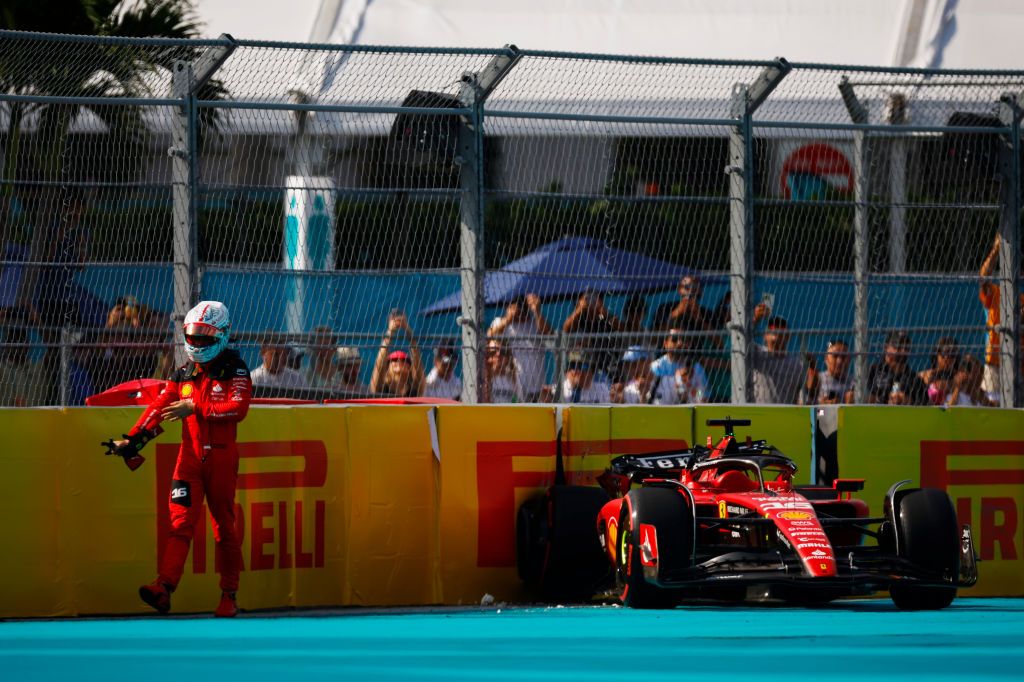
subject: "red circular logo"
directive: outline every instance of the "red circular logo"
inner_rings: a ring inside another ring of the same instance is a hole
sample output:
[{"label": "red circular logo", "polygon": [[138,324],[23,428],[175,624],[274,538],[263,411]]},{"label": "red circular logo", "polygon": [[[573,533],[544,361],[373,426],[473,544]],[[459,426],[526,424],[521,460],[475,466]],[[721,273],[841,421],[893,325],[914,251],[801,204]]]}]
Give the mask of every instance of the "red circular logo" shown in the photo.
[{"label": "red circular logo", "polygon": [[848,193],[852,191],[854,178],[851,165],[844,154],[834,146],[823,143],[814,143],[800,146],[786,158],[783,164],[780,181],[781,189],[787,199],[807,200],[826,199],[829,192]]}]

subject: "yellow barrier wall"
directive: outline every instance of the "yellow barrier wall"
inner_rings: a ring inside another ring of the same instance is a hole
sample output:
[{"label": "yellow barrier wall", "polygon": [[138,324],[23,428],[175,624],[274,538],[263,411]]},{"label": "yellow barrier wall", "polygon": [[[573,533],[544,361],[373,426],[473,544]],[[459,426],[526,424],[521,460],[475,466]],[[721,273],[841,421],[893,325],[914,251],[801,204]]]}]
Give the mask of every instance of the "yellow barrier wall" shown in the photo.
[{"label": "yellow barrier wall", "polygon": [[553,484],[555,479],[556,433],[556,411],[551,406],[464,406],[446,405],[437,408],[441,481],[439,543],[441,560],[440,579],[443,592],[439,601],[450,604],[479,603],[483,595],[489,593],[499,600],[520,600],[528,598],[517,578],[515,566],[515,515],[518,508],[530,495]]},{"label": "yellow barrier wall", "polygon": [[439,558],[437,538],[439,497],[438,465],[432,453],[427,415],[432,408],[428,406],[352,406],[329,409],[347,417],[348,449],[345,497],[334,502],[333,509],[346,518],[344,593],[338,604],[371,605],[431,604],[442,602],[441,584],[437,569]]},{"label": "yellow barrier wall", "polygon": [[873,514],[881,514],[884,496],[889,486],[900,480],[911,479],[909,486],[934,487],[947,490],[956,506],[960,522],[971,524],[980,561],[978,585],[964,593],[977,596],[1024,595],[1024,525],[1021,515],[1024,510],[1024,411],[975,408],[902,408],[853,406],[839,409],[838,434],[839,471],[842,477],[867,479],[864,494]]},{"label": "yellow barrier wall", "polygon": [[[799,462],[804,482],[811,471],[811,425],[809,408],[730,407],[446,406],[255,407],[239,431],[241,456],[238,500],[245,566],[240,598],[245,608],[327,605],[476,604],[484,594],[511,601],[527,598],[515,571],[515,514],[520,504],[555,482],[556,453],[562,449],[568,482],[591,484],[613,455],[680,447],[722,431],[703,425],[707,418],[754,418],[754,427],[738,427],[737,436],[765,437]],[[149,461],[136,473],[100,454],[99,441],[123,432],[139,414],[138,408],[0,409],[0,426],[9,437],[0,464],[7,486],[0,510],[9,521],[7,560],[0,567],[0,617],[145,612],[134,589],[154,576],[162,528],[167,524],[166,499],[180,431],[174,423],[145,453]],[[1024,595],[1024,521],[1024,411],[1002,410],[846,407],[839,411],[839,463],[842,476],[867,479],[866,497],[877,514],[887,486],[904,477],[949,490],[961,517],[972,524],[983,561],[977,594]],[[198,536],[174,601],[175,612],[209,611],[218,594],[209,521]],[[432,447],[429,414],[436,424],[437,458]]]}]

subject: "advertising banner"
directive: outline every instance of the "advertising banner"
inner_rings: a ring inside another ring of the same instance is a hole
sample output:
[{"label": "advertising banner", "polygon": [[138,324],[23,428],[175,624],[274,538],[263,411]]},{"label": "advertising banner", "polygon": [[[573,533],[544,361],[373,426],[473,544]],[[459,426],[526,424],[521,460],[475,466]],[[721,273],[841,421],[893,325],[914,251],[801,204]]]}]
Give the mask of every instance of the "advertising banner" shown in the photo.
[{"label": "advertising banner", "polygon": [[[0,510],[20,522],[12,525],[10,558],[0,569],[0,617],[50,616],[95,613],[136,613],[150,610],[138,600],[136,587],[153,579],[169,522],[167,504],[180,435],[179,424],[165,423],[165,432],[145,449],[146,463],[133,473],[116,458],[103,458],[99,442],[124,433],[139,415],[139,408],[75,408],[66,410],[0,410],[0,423],[8,427],[10,446],[2,456],[3,470],[9,479],[18,482],[0,501]],[[311,408],[255,408],[239,428],[240,456],[236,520],[244,544],[240,599],[244,609],[343,603],[347,549],[341,501],[345,499],[347,456],[346,426],[343,411]],[[182,582],[173,599],[174,612],[210,611],[220,597],[208,514],[203,523],[197,526]]]},{"label": "advertising banner", "polygon": [[721,426],[710,427],[705,424],[708,419],[724,419],[730,416],[735,419],[749,419],[752,425],[735,427],[736,438],[743,442],[748,436],[755,440],[763,439],[777,448],[796,463],[799,467],[795,480],[797,484],[811,484],[813,471],[811,446],[813,439],[812,407],[758,406],[703,405],[696,408],[694,426],[695,438],[704,445],[709,435],[713,443],[717,443],[725,432]]},{"label": "advertising banner", "polygon": [[692,440],[693,408],[681,406],[574,406],[563,409],[562,447],[568,483],[578,485],[597,485],[596,479],[608,466],[613,457],[624,454],[643,454],[671,449],[686,448]]},{"label": "advertising banner", "polygon": [[518,507],[532,495],[539,494],[555,482],[556,446],[556,412],[553,406],[465,406],[443,405],[436,408],[441,474],[440,520],[440,578],[443,589],[442,602],[449,604],[479,603],[486,593],[501,601],[523,600],[528,597],[519,582],[515,565],[515,520]]},{"label": "advertising banner", "polygon": [[352,406],[331,410],[339,415],[347,415],[349,456],[346,477],[345,497],[334,505],[346,530],[343,556],[344,598],[340,603],[356,605],[400,605],[441,603],[442,597],[438,568],[439,465],[432,452],[428,415],[433,406]]},{"label": "advertising banner", "polygon": [[[7,482],[5,495],[0,496],[0,513],[9,520],[4,561],[0,565],[0,617],[71,615],[87,611],[111,613],[137,610],[133,586],[125,596],[117,590],[151,580],[155,569],[155,557],[152,488],[155,473],[150,461],[133,476],[120,461],[102,457],[99,442],[124,432],[138,414],[138,410],[34,410],[0,409],[0,428],[4,429],[7,442],[0,457],[0,467]],[[171,427],[163,437],[174,438],[177,428]]]},{"label": "advertising banner", "polygon": [[885,493],[891,484],[908,478],[912,487],[932,487],[946,490],[954,501],[960,522],[972,525],[979,561],[979,584],[963,594],[978,596],[1024,594],[1024,436],[1024,411],[983,408],[900,408],[896,407],[842,407],[839,412],[838,445],[839,472],[842,477],[866,479],[865,497],[873,514],[881,514]]},{"label": "advertising banner", "polygon": [[[751,427],[736,427],[736,436],[767,439],[800,465],[799,483],[811,481],[812,408],[703,406],[347,406],[255,407],[239,429],[240,465],[236,512],[244,562],[239,599],[245,609],[333,605],[472,604],[488,593],[501,602],[529,600],[516,572],[515,524],[518,507],[556,482],[558,452],[569,484],[592,485],[614,455],[682,448],[711,436],[716,442],[723,430],[704,424],[710,418],[752,419]],[[168,523],[167,499],[181,431],[173,422],[144,452],[147,462],[133,473],[117,459],[102,457],[99,442],[124,432],[139,414],[139,408],[0,409],[0,427],[6,427],[8,446],[0,455],[0,465],[9,483],[0,508],[9,520],[7,561],[0,565],[0,618],[146,612],[135,587],[153,579]],[[878,515],[888,486],[902,479],[948,491],[961,521],[973,525],[981,580],[967,595],[1024,595],[1024,412],[1015,409],[847,407],[838,411],[838,466],[841,477],[866,479],[865,499]],[[212,532],[205,514],[173,601],[175,612],[209,612],[219,592]]]}]

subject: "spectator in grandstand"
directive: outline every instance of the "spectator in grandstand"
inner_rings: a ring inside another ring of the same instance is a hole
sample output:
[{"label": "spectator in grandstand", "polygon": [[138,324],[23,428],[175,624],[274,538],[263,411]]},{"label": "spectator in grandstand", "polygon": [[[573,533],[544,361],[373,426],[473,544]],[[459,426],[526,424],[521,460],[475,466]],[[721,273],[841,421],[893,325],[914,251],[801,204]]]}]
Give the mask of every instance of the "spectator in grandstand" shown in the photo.
[{"label": "spectator in grandstand", "polygon": [[661,304],[655,311],[653,327],[659,330],[674,328],[686,331],[710,331],[724,328],[728,315],[728,298],[724,297],[719,305],[713,311],[699,304],[703,294],[703,287],[697,275],[687,275],[681,278],[677,289],[680,299]]},{"label": "spectator in grandstand", "polygon": [[[1001,399],[1000,376],[1000,335],[999,328],[1001,319],[1000,306],[1000,288],[995,282],[989,281],[998,260],[1001,237],[997,232],[992,246],[982,264],[979,272],[981,279],[979,297],[986,314],[987,334],[984,371],[981,385],[989,400],[998,405]],[[1020,295],[1020,307],[1024,311],[1024,294]],[[1022,312],[1022,322],[1024,322],[1024,312]]]},{"label": "spectator in grandstand", "polygon": [[[673,404],[681,401],[679,391],[683,390],[687,399],[685,402],[692,402],[691,398],[699,395],[701,401],[707,394],[707,373],[699,361],[694,345],[694,338],[686,335],[683,330],[671,327],[662,342],[665,353],[649,365],[651,372],[659,384],[663,381],[676,392],[677,398]],[[679,372],[685,368],[686,372]]]},{"label": "spectator in grandstand", "polygon": [[460,377],[456,374],[455,369],[457,362],[457,355],[454,345],[450,340],[436,346],[434,353],[434,366],[426,376],[424,397],[444,398],[454,400],[460,400],[463,386]]},{"label": "spectator in grandstand", "polygon": [[[423,395],[424,381],[424,374],[420,351],[414,334],[404,312],[394,308],[389,315],[387,328],[378,352],[371,377],[370,389],[372,394],[379,397],[417,397]],[[392,350],[392,343],[398,335],[404,333],[410,351]]]},{"label": "spectator in grandstand", "polygon": [[829,342],[826,348],[825,359],[825,370],[815,372],[815,367],[812,363],[808,368],[803,403],[808,404],[829,404],[852,403],[854,398],[854,378],[850,372],[850,357],[848,344],[840,338]]},{"label": "spectator in grandstand", "polygon": [[643,345],[635,345],[629,347],[619,360],[617,375],[609,388],[611,403],[646,404],[650,398],[652,405],[657,399],[657,394],[651,392],[652,380],[653,376],[650,371],[650,353]]},{"label": "spectator in grandstand", "polygon": [[2,337],[0,348],[0,406],[13,407],[26,407],[46,404],[47,383],[41,363],[32,361],[29,356],[29,339],[27,334],[28,314],[21,308],[5,308],[0,311],[0,318]]},{"label": "spectator in grandstand", "polygon": [[265,395],[269,393],[278,395],[301,391],[306,388],[306,383],[301,373],[287,365],[288,355],[288,347],[282,343],[273,331],[266,331],[260,351],[262,364],[251,372],[251,380],[254,388],[271,389],[259,391]]},{"label": "spectator in grandstand", "polygon": [[290,343],[285,346],[286,352],[286,366],[302,373],[302,366],[307,354],[307,350],[303,347],[296,343]]},{"label": "spectator in grandstand", "polygon": [[637,346],[648,347],[654,343],[648,336],[648,330],[646,326],[646,320],[648,309],[646,299],[641,294],[634,294],[627,299],[623,306],[620,320],[622,331],[627,335],[624,340],[627,353],[630,346]]},{"label": "spectator in grandstand", "polygon": [[764,344],[752,344],[750,356],[753,370],[753,389],[755,402],[763,404],[798,404],[801,390],[805,386],[807,371],[805,364],[788,352],[787,347],[789,339],[788,323],[782,316],[772,316],[768,321],[763,337]]},{"label": "spectator in grandstand", "polygon": [[108,312],[106,324],[106,328],[113,328],[125,325],[130,325],[136,320],[139,306],[137,299],[131,295],[125,295],[117,298]]},{"label": "spectator in grandstand", "polygon": [[982,388],[983,370],[981,363],[974,357],[966,354],[959,362],[948,394],[945,398],[944,404],[950,406],[976,406],[989,407],[996,406],[995,402],[990,399]]},{"label": "spectator in grandstand", "polygon": [[883,360],[870,366],[868,382],[868,401],[873,404],[908,405],[927,405],[927,389],[916,373],[909,368],[907,359],[911,346],[911,337],[905,331],[893,331],[887,336]]},{"label": "spectator in grandstand", "polygon": [[677,402],[681,404],[694,404],[707,402],[708,396],[706,377],[704,371],[699,362],[690,358],[684,358],[677,369],[674,378],[673,387],[677,396]]},{"label": "spectator in grandstand", "polygon": [[507,305],[504,315],[494,318],[488,330],[488,336],[503,338],[516,366],[517,375],[524,392],[526,402],[535,402],[539,399],[545,378],[545,344],[542,335],[550,335],[554,332],[543,314],[541,300],[537,294],[529,293],[515,299]]},{"label": "spectator in grandstand", "polygon": [[335,395],[342,399],[351,399],[367,397],[370,393],[369,387],[360,381],[361,363],[362,358],[359,349],[353,346],[340,346],[335,350],[336,370],[336,378]]},{"label": "spectator in grandstand", "polygon": [[[148,308],[145,312],[134,296],[124,296],[117,299],[108,313],[106,327],[101,337],[103,346],[102,374],[94,377],[102,387],[106,388],[134,379],[152,377],[155,371],[156,357],[153,341],[146,334],[146,326],[150,325]],[[142,315],[146,315],[147,320],[143,321]]]},{"label": "spectator in grandstand", "polygon": [[316,392],[315,397],[329,397],[328,392],[336,388],[337,378],[336,349],[332,330],[326,326],[318,326],[313,331],[308,348],[308,354],[310,359],[305,376],[306,386]]},{"label": "spectator in grandstand", "polygon": [[588,364],[592,370],[602,373],[608,372],[616,355],[611,351],[617,344],[615,342],[616,334],[623,329],[619,320],[607,311],[602,293],[589,288],[579,298],[576,306],[563,323],[563,332],[570,335],[580,335],[570,340],[571,346],[588,355]]},{"label": "spectator in grandstand", "polygon": [[522,387],[518,379],[517,369],[511,355],[499,339],[490,339],[487,344],[485,352],[486,365],[484,374],[483,399],[485,403],[503,404],[524,402],[525,395]]},{"label": "spectator in grandstand", "polygon": [[945,404],[948,395],[952,390],[961,359],[961,353],[959,345],[953,337],[941,337],[937,343],[930,358],[930,366],[919,373],[919,377],[925,385],[929,403],[936,405]]},{"label": "spectator in grandstand", "polygon": [[68,405],[84,405],[85,399],[99,391],[94,382],[93,376],[102,376],[102,356],[97,350],[99,332],[94,330],[75,334],[71,339],[72,343],[68,368]]},{"label": "spectator in grandstand", "polygon": [[157,310],[145,305],[139,305],[136,320],[136,325],[150,363],[151,370],[148,377],[163,380],[170,378],[176,368],[174,355],[173,334],[171,330],[169,316]]},{"label": "spectator in grandstand", "polygon": [[610,389],[607,383],[596,379],[596,370],[589,357],[579,352],[569,353],[565,377],[561,385],[560,402],[579,404],[601,404],[610,402]]},{"label": "spectator in grandstand", "polygon": [[663,303],[655,312],[652,328],[660,331],[672,329],[676,329],[691,335],[690,348],[699,353],[703,370],[728,375],[729,361],[724,352],[724,334],[730,314],[730,295],[728,291],[713,310],[703,306],[699,303],[703,296],[703,284],[696,275],[688,275],[681,278],[677,289],[679,296],[678,300]]}]

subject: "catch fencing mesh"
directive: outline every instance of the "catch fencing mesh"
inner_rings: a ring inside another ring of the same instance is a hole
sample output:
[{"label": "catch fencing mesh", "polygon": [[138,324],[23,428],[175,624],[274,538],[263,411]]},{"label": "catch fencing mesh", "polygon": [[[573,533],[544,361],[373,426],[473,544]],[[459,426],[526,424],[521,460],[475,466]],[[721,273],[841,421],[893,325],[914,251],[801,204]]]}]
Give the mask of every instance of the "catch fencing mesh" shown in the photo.
[{"label": "catch fencing mesh", "polygon": [[[165,378],[183,354],[173,335],[184,311],[178,290],[228,304],[234,341],[251,367],[273,365],[258,394],[320,399],[421,392],[423,376],[434,370],[433,395],[459,395],[446,370],[458,378],[478,351],[484,401],[727,402],[733,394],[730,294],[736,281],[737,205],[748,210],[751,342],[777,344],[780,318],[788,324],[785,357],[773,402],[818,402],[807,370],[824,371],[830,342],[842,341],[854,356],[843,380],[853,382],[856,366],[879,362],[892,331],[910,334],[910,366],[915,372],[933,369],[938,345],[985,364],[988,333],[978,285],[999,282],[998,263],[987,280],[979,276],[1010,200],[1021,193],[1006,163],[1011,127],[999,118],[1001,97],[1022,91],[1024,73],[924,71],[581,55],[538,52],[290,45],[244,41],[107,40],[8,33],[0,41],[0,116],[4,169],[0,182],[4,252],[0,286],[3,333],[0,404],[71,405],[130,378]],[[467,271],[466,239],[477,229],[484,303],[477,348],[463,349],[466,304],[459,293]],[[776,87],[754,105],[738,96],[738,84],[754,93],[764,73],[785,65]],[[178,62],[213,71],[183,94],[172,76]],[[184,236],[195,240],[195,263],[182,263],[175,246]],[[747,173],[747,195],[737,195],[732,180]],[[746,145],[747,166],[735,167],[736,147]],[[749,135],[744,138],[743,104],[751,105]],[[944,367],[944,393],[957,381]]]}]

